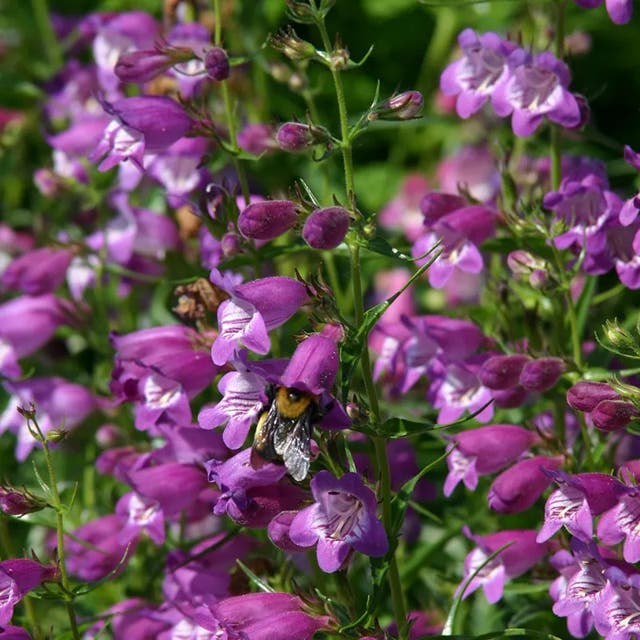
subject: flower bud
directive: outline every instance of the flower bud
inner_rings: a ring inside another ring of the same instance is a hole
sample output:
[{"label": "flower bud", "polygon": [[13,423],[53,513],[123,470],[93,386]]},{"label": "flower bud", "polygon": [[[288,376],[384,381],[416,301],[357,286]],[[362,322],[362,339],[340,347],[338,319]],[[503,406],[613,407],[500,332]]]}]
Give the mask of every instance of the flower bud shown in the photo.
[{"label": "flower bud", "polygon": [[509,253],[507,257],[507,263],[512,273],[515,275],[528,277],[532,287],[538,288],[546,282],[547,278],[546,264],[542,259],[534,257],[531,253],[523,250],[516,250]]},{"label": "flower bud", "polygon": [[307,219],[303,227],[302,236],[309,246],[316,249],[332,249],[338,246],[343,240],[349,228],[350,218],[348,211],[342,207],[336,206],[314,210]]},{"label": "flower bud", "polygon": [[552,458],[539,456],[519,461],[496,477],[489,490],[488,501],[490,508],[500,513],[516,513],[524,511],[531,507],[553,480],[544,470],[557,470],[562,464],[563,458],[559,456]]},{"label": "flower bud", "polygon": [[205,53],[204,63],[207,74],[208,77],[219,82],[225,80],[229,77],[230,69],[229,59],[225,50],[220,47],[213,46]]},{"label": "flower bud", "polygon": [[289,59],[295,61],[307,60],[315,57],[317,52],[314,46],[310,43],[298,37],[294,30],[290,28],[282,31],[271,38],[271,45],[276,49],[283,53]]},{"label": "flower bud", "polygon": [[55,443],[59,443],[65,440],[69,433],[69,431],[64,429],[52,429],[47,432],[46,437],[47,442]]},{"label": "flower bud", "polygon": [[520,354],[513,355],[502,355],[489,358],[482,366],[478,372],[478,376],[483,385],[490,389],[508,389],[518,385],[518,379],[525,364],[531,360],[528,356]]},{"label": "flower bud", "polygon": [[285,200],[272,200],[259,202],[251,204],[242,211],[238,219],[238,228],[243,237],[259,240],[271,240],[281,235],[294,226],[297,222],[298,210],[297,205],[293,202]]},{"label": "flower bud", "polygon": [[225,258],[229,258],[237,255],[240,251],[240,239],[237,233],[233,232],[229,232],[224,234],[220,241],[221,247],[222,252]]},{"label": "flower bud", "polygon": [[621,430],[628,425],[632,418],[638,414],[633,404],[621,399],[617,400],[605,399],[598,403],[591,413],[591,418],[595,427],[600,430],[609,432]]},{"label": "flower bud", "polygon": [[8,486],[0,486],[0,510],[8,515],[17,516],[21,516],[41,510],[47,506],[46,501],[34,495],[25,489],[21,490]]},{"label": "flower bud", "polygon": [[519,381],[523,388],[533,391],[543,392],[553,387],[556,383],[561,374],[565,371],[566,366],[562,359],[553,357],[548,357],[530,361],[525,364],[520,375]]},{"label": "flower bud", "polygon": [[567,390],[567,403],[574,409],[583,412],[591,412],[602,400],[617,400],[621,399],[618,393],[611,388],[608,384],[600,382],[580,381]]},{"label": "flower bud", "polygon": [[314,145],[329,141],[329,136],[326,131],[321,128],[295,122],[288,122],[280,126],[276,136],[277,143],[282,150],[292,152],[298,152],[303,151]]},{"label": "flower bud", "polygon": [[165,50],[156,50],[158,49],[132,51],[121,55],[116,64],[114,71],[120,81],[142,84],[148,82],[177,64],[187,62],[196,56],[190,48],[172,48]]},{"label": "flower bud", "polygon": [[414,90],[410,90],[394,96],[378,104],[371,112],[368,117],[369,120],[381,119],[388,120],[405,120],[412,119],[418,116],[422,109],[423,105],[423,97],[421,93]]},{"label": "flower bud", "polygon": [[461,195],[432,191],[423,196],[420,202],[420,209],[425,219],[425,223],[433,223],[446,215],[466,206],[467,202]]},{"label": "flower bud", "polygon": [[602,327],[604,335],[608,342],[617,349],[625,352],[638,353],[637,349],[638,345],[638,340],[633,337],[627,330],[620,326],[617,320],[607,320]]}]

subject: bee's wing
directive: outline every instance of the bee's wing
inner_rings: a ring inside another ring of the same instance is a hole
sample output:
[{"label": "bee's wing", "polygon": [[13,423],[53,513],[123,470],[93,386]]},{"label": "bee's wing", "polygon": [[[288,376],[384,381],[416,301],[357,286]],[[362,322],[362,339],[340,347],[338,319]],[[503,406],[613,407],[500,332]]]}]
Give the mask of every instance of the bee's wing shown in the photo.
[{"label": "bee's wing", "polygon": [[276,453],[282,456],[285,465],[291,476],[297,481],[303,480],[307,475],[310,465],[311,415],[306,411],[296,419],[282,420],[273,434],[273,445]]},{"label": "bee's wing", "polygon": [[250,461],[252,468],[259,469],[264,465],[265,461],[276,459],[276,453],[273,446],[273,435],[277,425],[277,411],[274,404],[268,411],[264,411],[260,417],[257,424],[255,435],[251,450]]}]

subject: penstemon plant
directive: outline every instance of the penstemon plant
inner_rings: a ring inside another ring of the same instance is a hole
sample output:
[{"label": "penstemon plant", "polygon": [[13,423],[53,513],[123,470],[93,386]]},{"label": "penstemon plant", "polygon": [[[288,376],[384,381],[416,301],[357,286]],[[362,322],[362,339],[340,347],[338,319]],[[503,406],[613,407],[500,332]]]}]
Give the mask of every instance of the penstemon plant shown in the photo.
[{"label": "penstemon plant", "polygon": [[[0,85],[0,151],[3,221],[0,225],[0,377],[6,397],[0,418],[0,640],[211,640],[412,639],[442,637],[640,640],[640,382],[640,323],[634,301],[640,285],[640,198],[633,186],[640,163],[631,131],[598,128],[601,95],[617,91],[595,72],[622,77],[587,34],[635,44],[631,0],[472,1],[389,0],[147,1],[133,9],[123,0],[86,3],[71,17],[66,3],[34,0],[29,10],[15,5],[0,22],[0,50],[8,65],[25,71],[10,94]],[[628,111],[640,100],[628,86]]]}]

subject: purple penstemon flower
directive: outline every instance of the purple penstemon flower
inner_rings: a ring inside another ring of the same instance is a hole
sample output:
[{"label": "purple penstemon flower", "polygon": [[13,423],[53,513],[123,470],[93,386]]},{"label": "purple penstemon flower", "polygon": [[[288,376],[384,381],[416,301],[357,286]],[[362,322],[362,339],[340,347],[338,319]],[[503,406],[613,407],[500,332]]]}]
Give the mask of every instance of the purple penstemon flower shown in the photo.
[{"label": "purple penstemon flower", "polygon": [[[465,578],[480,570],[471,580],[461,596],[465,598],[481,586],[489,603],[493,604],[501,599],[505,581],[523,574],[539,561],[547,552],[547,546],[536,542],[536,530],[513,530],[501,531],[484,536],[474,535],[465,527],[465,535],[479,545],[465,557]],[[487,562],[488,557],[502,547],[506,547],[496,557]],[[463,588],[461,584],[457,592]]]},{"label": "purple penstemon flower", "polygon": [[110,385],[112,393],[118,401],[130,401],[136,403],[136,427],[141,429],[155,428],[158,423],[167,422],[183,426],[191,422],[189,399],[195,396],[212,381],[217,371],[209,356],[209,343],[206,337],[187,327],[175,325],[141,330],[121,336],[113,335],[111,341],[117,351]]},{"label": "purple penstemon flower", "polygon": [[266,527],[273,518],[283,511],[298,509],[303,501],[308,497],[307,492],[285,480],[286,468],[282,465],[271,463],[265,463],[258,469],[254,469],[250,463],[251,449],[245,449],[224,461],[210,460],[206,465],[210,481],[217,484],[221,492],[214,506],[214,515],[227,515],[238,524],[251,527]]},{"label": "purple penstemon flower", "polygon": [[45,344],[53,335],[58,327],[72,319],[71,306],[65,301],[51,294],[46,294],[39,296],[21,296],[0,304],[0,316],[3,320],[0,324],[0,373],[11,378],[18,378],[21,374],[21,368],[18,360],[33,353]]},{"label": "purple penstemon flower", "polygon": [[583,473],[572,476],[562,471],[548,471],[547,473],[559,484],[559,488],[550,494],[545,505],[545,520],[537,539],[541,542],[546,541],[558,531],[564,525],[572,535],[586,543],[591,541],[593,533],[593,517],[601,514],[615,506],[619,497],[625,492],[625,486],[613,477],[602,473]]},{"label": "purple penstemon flower", "polygon": [[0,434],[7,430],[16,434],[18,440],[16,448],[16,459],[23,462],[37,443],[30,432],[26,420],[18,411],[18,407],[29,407],[31,403],[35,406],[40,429],[45,435],[53,429],[71,430],[82,422],[99,404],[98,399],[86,388],[57,377],[36,377],[17,382],[5,382],[4,387],[12,395],[0,419]]},{"label": "purple penstemon flower", "polygon": [[270,347],[269,331],[283,324],[306,302],[308,295],[304,284],[295,279],[282,276],[276,276],[259,279],[242,284],[235,283],[227,276],[223,276],[215,268],[211,274],[212,282],[229,293],[231,297],[220,305],[217,312],[219,333],[212,347],[211,354],[214,364],[223,365],[229,361],[240,343],[255,353],[266,354]]},{"label": "purple penstemon flower", "polygon": [[[432,220],[425,218],[425,226],[430,230],[415,242],[412,248],[412,254],[415,259],[425,254],[440,240],[443,252],[431,266],[428,272],[429,283],[435,288],[442,288],[448,281],[457,269],[463,272],[477,274],[483,270],[484,262],[478,246],[494,234],[496,212],[484,206],[462,206]],[[431,256],[416,261],[418,265],[425,263]]]},{"label": "purple penstemon flower", "polygon": [[510,463],[515,462],[537,439],[536,434],[516,425],[504,424],[495,424],[464,431],[450,438],[452,442],[447,460],[449,472],[444,484],[444,496],[450,495],[461,480],[469,490],[474,490],[478,482],[478,476],[495,473]]},{"label": "purple penstemon flower", "polygon": [[121,98],[112,102],[102,101],[103,109],[113,118],[105,130],[102,139],[91,155],[90,160],[95,162],[103,158],[98,167],[99,171],[106,171],[124,160],[131,160],[143,172],[143,157],[147,154],[153,154],[163,151],[189,132],[193,122],[181,105],[170,98],[162,96],[146,96]]},{"label": "purple penstemon flower", "polygon": [[465,411],[472,413],[478,411],[475,417],[478,421],[485,422],[492,418],[494,411],[491,391],[483,386],[477,375],[479,364],[470,357],[466,362],[438,363],[438,367],[433,369],[432,374],[433,379],[427,395],[435,408],[439,409],[437,423],[442,424],[455,421],[463,415]]},{"label": "purple penstemon flower", "polygon": [[47,566],[28,559],[10,559],[0,562],[0,638],[2,634],[2,629],[11,620],[15,604],[19,602],[27,592],[31,591],[43,582],[55,580],[57,576],[57,569],[53,566]]},{"label": "purple penstemon flower", "polygon": [[532,55],[523,49],[517,49],[509,55],[508,62],[510,69],[509,78],[498,86],[492,94],[492,104],[497,114],[503,117],[513,114],[512,127],[516,136],[527,137],[536,131],[545,116],[550,120],[566,127],[576,127],[581,121],[581,114],[579,105],[575,97],[567,88],[570,81],[570,76],[568,66],[549,52]]},{"label": "purple penstemon flower", "polygon": [[613,507],[602,515],[599,521],[597,530],[599,538],[606,544],[614,545],[624,540],[623,551],[623,558],[630,563],[637,563],[640,559],[640,494],[636,488],[629,488],[619,497],[617,505]]},{"label": "purple penstemon flower", "polygon": [[347,559],[352,548],[361,553],[375,557],[383,556],[388,551],[388,542],[383,525],[377,518],[377,499],[372,490],[365,486],[360,476],[355,473],[348,473],[340,478],[335,478],[327,471],[320,471],[311,481],[311,489],[316,502],[298,513],[292,521],[289,536],[296,545],[303,547],[317,545],[317,555],[320,568],[327,573],[337,571]]},{"label": "purple penstemon flower", "polygon": [[587,544],[574,538],[570,541],[572,553],[566,550],[558,551],[549,561],[562,574],[552,584],[550,588],[550,594],[554,601],[553,610],[555,615],[567,618],[567,628],[572,635],[577,638],[585,637],[594,625],[593,610],[608,583],[605,574],[606,564],[603,560],[596,545],[592,543]]},{"label": "purple penstemon flower", "polygon": [[593,275],[607,272],[613,265],[607,250],[607,229],[617,221],[622,205],[622,200],[615,194],[609,190],[599,175],[591,173],[576,180],[572,177],[564,178],[558,191],[550,192],[545,195],[543,201],[544,207],[554,212],[557,219],[563,221],[569,229],[553,238],[554,245],[560,249],[572,249],[576,254],[581,250],[586,250],[586,259],[582,269]]},{"label": "purple penstemon flower", "polygon": [[515,49],[516,45],[491,32],[479,35],[471,29],[465,29],[458,37],[458,43],[464,54],[462,58],[450,64],[441,75],[440,86],[443,93],[452,96],[457,95],[456,108],[458,115],[463,118],[468,118],[480,109],[500,86],[506,82],[509,76],[507,61],[509,55]]}]

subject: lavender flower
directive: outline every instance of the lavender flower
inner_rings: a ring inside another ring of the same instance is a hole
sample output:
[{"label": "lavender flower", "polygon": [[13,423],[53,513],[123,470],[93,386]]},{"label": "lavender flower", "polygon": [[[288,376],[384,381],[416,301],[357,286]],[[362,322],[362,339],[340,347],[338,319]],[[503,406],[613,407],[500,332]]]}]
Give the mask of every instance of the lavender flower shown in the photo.
[{"label": "lavender flower", "polygon": [[[464,591],[461,597],[465,598],[481,586],[489,603],[495,603],[501,599],[506,580],[523,574],[539,561],[547,553],[547,545],[536,543],[536,531],[530,530],[517,530],[501,531],[484,536],[474,535],[465,527],[465,534],[479,546],[465,557],[465,577],[469,576],[479,569],[477,575],[473,578]],[[489,556],[505,545],[509,545],[492,560],[486,563]]]},{"label": "lavender flower", "polygon": [[206,465],[210,481],[216,483],[220,489],[221,493],[214,506],[214,515],[227,515],[240,525],[252,527],[265,527],[279,512],[297,509],[307,497],[308,493],[297,487],[292,485],[284,478],[287,469],[282,465],[266,462],[258,469],[254,469],[250,464],[251,449],[246,449],[226,460],[211,460]]},{"label": "lavender flower", "polygon": [[543,543],[552,536],[564,525],[574,537],[587,543],[591,541],[593,530],[593,517],[601,514],[610,509],[618,503],[618,499],[625,491],[625,486],[609,475],[598,473],[584,473],[571,476],[563,471],[548,471],[552,478],[559,484],[559,488],[550,494],[545,505],[545,520],[536,540]]},{"label": "lavender flower", "polygon": [[211,609],[215,617],[230,634],[250,640],[310,640],[317,631],[328,626],[331,620],[327,615],[313,615],[299,597],[288,593],[269,592],[265,593],[251,593],[224,599],[213,605]]},{"label": "lavender flower", "polygon": [[630,488],[620,495],[617,504],[602,515],[599,521],[597,530],[598,536],[605,544],[614,545],[624,540],[623,551],[623,558],[630,563],[637,563],[640,559],[640,497],[636,489]]},{"label": "lavender flower", "polygon": [[354,473],[347,473],[337,480],[327,471],[320,471],[311,481],[311,489],[316,502],[299,513],[292,521],[289,535],[291,540],[298,546],[307,547],[317,544],[317,555],[320,568],[328,573],[338,570],[346,560],[352,548],[361,553],[376,557],[384,555],[388,549],[388,542],[384,528],[376,516],[377,503],[375,494],[365,486],[360,476]]},{"label": "lavender flower", "polygon": [[192,125],[192,120],[178,103],[168,97],[158,96],[141,96],[118,99],[112,102],[102,101],[103,109],[113,118],[105,130],[102,139],[91,155],[90,160],[95,162],[103,158],[98,167],[100,171],[108,170],[125,160],[131,160],[143,172],[143,158],[145,154],[153,154],[163,151],[183,136],[187,134]]},{"label": "lavender flower", "polygon": [[136,402],[136,427],[140,429],[155,429],[157,424],[166,423],[185,425],[191,422],[189,399],[195,396],[211,382],[217,371],[209,356],[209,343],[206,338],[189,328],[181,326],[168,326],[146,329],[121,336],[113,335],[111,339],[117,352],[110,386],[113,394],[120,401]]},{"label": "lavender flower", "polygon": [[10,559],[0,562],[0,592],[2,596],[0,603],[0,628],[5,626],[11,620],[15,604],[19,602],[27,592],[31,591],[43,582],[55,580],[57,576],[57,569],[53,566],[47,566],[28,559]]},{"label": "lavender flower", "polygon": [[50,340],[58,327],[71,319],[70,309],[65,301],[50,294],[39,296],[22,296],[11,300],[0,305],[0,316],[3,320],[0,324],[0,373],[11,378],[18,378],[21,374],[21,370],[18,360],[33,353]]},{"label": "lavender flower", "polygon": [[513,131],[518,136],[525,137],[534,133],[541,123],[544,116],[565,127],[576,127],[581,121],[580,108],[575,96],[567,90],[570,80],[568,67],[549,52],[545,52],[532,56],[523,49],[517,49],[509,55],[508,64],[511,70],[508,79],[496,87],[492,95],[493,106],[497,114],[504,117],[513,113],[512,122]]},{"label": "lavender flower", "polygon": [[463,481],[466,487],[471,490],[477,488],[478,476],[494,473],[515,460],[537,439],[535,434],[519,426],[506,424],[496,424],[465,431],[451,437],[452,443],[447,461],[449,472],[444,485],[444,495],[448,497],[460,481]]},{"label": "lavender flower", "polygon": [[98,405],[98,399],[86,388],[57,377],[35,377],[18,382],[4,382],[5,389],[11,394],[9,402],[0,418],[0,433],[9,430],[17,435],[16,459],[23,462],[37,443],[29,431],[25,418],[16,411],[20,407],[28,407],[31,403],[36,407],[38,423],[44,436],[55,429],[70,430],[79,425]]},{"label": "lavender flower", "polygon": [[479,110],[495,92],[499,88],[504,85],[509,77],[507,59],[516,46],[512,43],[501,38],[496,34],[490,32],[480,35],[469,29],[465,29],[458,37],[458,43],[464,54],[462,58],[450,64],[441,75],[440,88],[445,95],[457,95],[456,109],[459,117],[468,118]]},{"label": "lavender flower", "polygon": [[217,312],[219,333],[212,346],[211,355],[214,363],[221,365],[229,361],[240,343],[255,353],[266,354],[270,346],[268,331],[280,326],[293,315],[306,300],[308,295],[304,285],[300,282],[291,278],[276,276],[259,279],[243,284],[234,284],[231,279],[223,277],[217,270],[213,270],[211,276],[212,281],[230,294],[231,298],[221,304]]},{"label": "lavender flower", "polygon": [[43,247],[23,254],[10,263],[0,278],[0,283],[5,289],[18,290],[29,295],[36,296],[52,292],[64,282],[66,271],[73,257],[73,251],[66,249],[55,249],[47,247]]},{"label": "lavender flower", "polygon": [[533,505],[553,480],[545,471],[558,469],[564,462],[562,455],[552,458],[541,456],[530,458],[519,461],[496,477],[489,490],[488,501],[490,508],[500,513],[518,513],[526,510]]}]

